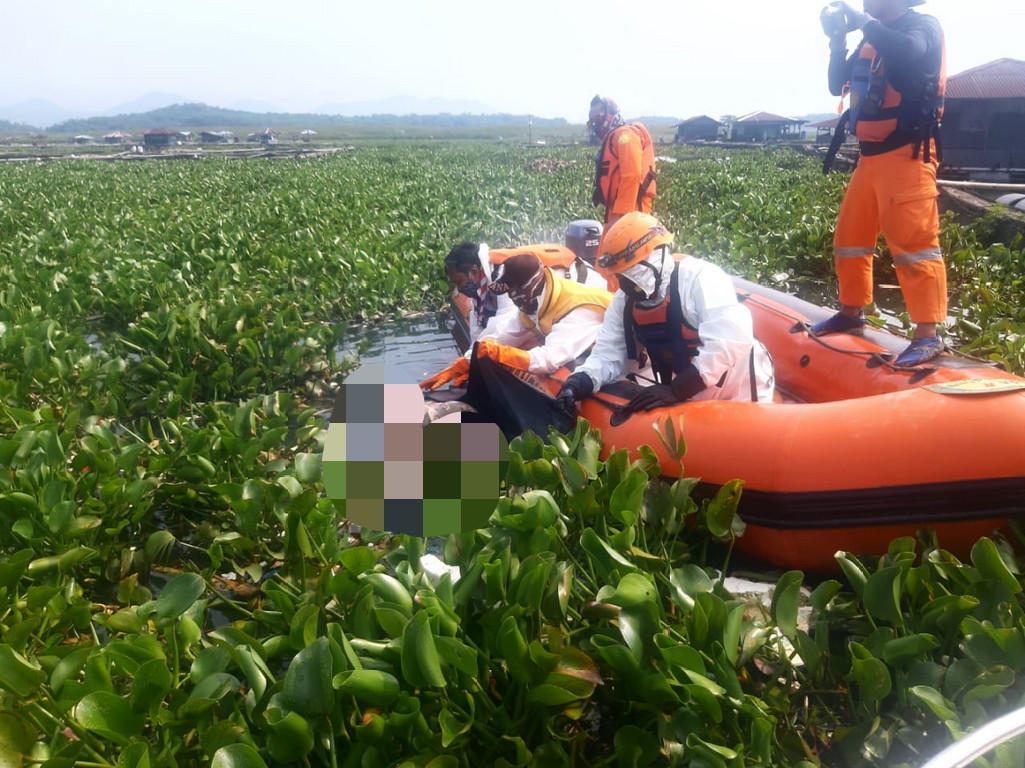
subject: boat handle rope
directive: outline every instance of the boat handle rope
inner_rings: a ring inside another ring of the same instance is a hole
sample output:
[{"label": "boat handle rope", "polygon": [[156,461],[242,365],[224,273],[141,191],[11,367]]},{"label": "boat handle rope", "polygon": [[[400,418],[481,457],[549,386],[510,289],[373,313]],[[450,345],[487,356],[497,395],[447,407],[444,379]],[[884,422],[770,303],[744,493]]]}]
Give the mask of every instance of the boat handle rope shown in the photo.
[{"label": "boat handle rope", "polygon": [[844,348],[833,345],[824,340],[821,336],[816,336],[810,332],[811,324],[804,320],[797,320],[795,326],[791,329],[791,333],[806,332],[811,339],[830,351],[857,356],[863,356],[867,358],[868,367],[885,367],[895,372],[907,373],[912,374],[913,379],[917,381],[939,370],[939,366],[898,366],[889,361],[895,354],[891,352],[873,352],[865,350],[857,350]]}]

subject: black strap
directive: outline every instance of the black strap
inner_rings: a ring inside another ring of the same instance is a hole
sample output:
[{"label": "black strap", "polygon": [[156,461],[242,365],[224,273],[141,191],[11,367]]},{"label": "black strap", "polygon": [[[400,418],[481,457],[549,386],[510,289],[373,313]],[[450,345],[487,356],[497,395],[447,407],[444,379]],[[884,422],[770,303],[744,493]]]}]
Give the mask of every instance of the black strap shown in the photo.
[{"label": "black strap", "polygon": [[757,386],[755,374],[755,347],[753,344],[751,351],[749,364],[751,399],[752,402],[758,402]]},{"label": "black strap", "polygon": [[624,334],[626,345],[627,359],[632,359],[636,360],[638,356],[638,348],[633,319],[633,300],[629,295],[624,303],[624,314],[623,318]]},{"label": "black strap", "polygon": [[828,174],[832,166],[833,161],[845,139],[847,135],[847,128],[850,116],[850,109],[844,111],[839,120],[823,163],[823,175]]},{"label": "black strap", "polygon": [[650,185],[658,178],[654,168],[650,168],[639,188],[636,204],[637,210],[641,210],[642,201]]}]

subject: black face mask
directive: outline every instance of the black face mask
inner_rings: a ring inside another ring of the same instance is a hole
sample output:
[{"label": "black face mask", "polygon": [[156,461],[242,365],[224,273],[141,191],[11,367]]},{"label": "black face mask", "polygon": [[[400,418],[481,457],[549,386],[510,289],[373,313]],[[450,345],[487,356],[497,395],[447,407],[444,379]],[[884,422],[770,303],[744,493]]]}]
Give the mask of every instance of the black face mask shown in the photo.
[{"label": "black face mask", "polygon": [[618,280],[619,286],[631,301],[636,302],[643,301],[646,297],[645,292],[631,280],[623,275],[619,275]]},{"label": "black face mask", "polygon": [[461,294],[475,300],[479,298],[480,290],[480,281],[479,277],[475,280],[470,270],[465,271],[459,270],[460,273],[466,277],[461,286],[456,289]]}]

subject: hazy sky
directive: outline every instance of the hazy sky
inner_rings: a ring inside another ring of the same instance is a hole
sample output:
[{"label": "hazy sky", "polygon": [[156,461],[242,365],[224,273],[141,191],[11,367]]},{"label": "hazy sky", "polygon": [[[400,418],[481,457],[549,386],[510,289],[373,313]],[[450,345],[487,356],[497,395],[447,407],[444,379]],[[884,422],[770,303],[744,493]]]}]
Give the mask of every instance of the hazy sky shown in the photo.
[{"label": "hazy sky", "polygon": [[[400,95],[480,102],[486,109],[584,121],[589,100],[596,91],[616,98],[627,117],[741,114],[758,109],[791,115],[834,111],[837,105],[826,89],[827,42],[817,21],[823,0],[743,0],[700,2],[677,0],[566,2],[562,0],[359,0],[171,0],[167,2],[126,3],[122,0],[51,0],[43,6],[6,0],[3,10],[4,45],[0,46],[0,107],[35,98],[97,113],[154,91],[169,93],[220,107],[259,101],[288,112],[315,110],[322,105],[381,99]],[[930,0],[919,9],[937,15],[946,30],[949,75],[1003,56],[1025,60],[1025,4],[1019,0]]]}]

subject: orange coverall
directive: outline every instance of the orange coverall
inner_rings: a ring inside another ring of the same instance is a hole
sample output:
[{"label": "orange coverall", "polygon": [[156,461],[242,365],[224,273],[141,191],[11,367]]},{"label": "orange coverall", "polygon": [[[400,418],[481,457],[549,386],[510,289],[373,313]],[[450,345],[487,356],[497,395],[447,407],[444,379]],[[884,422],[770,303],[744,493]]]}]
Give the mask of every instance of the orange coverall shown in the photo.
[{"label": "orange coverall", "polygon": [[942,30],[935,18],[909,10],[897,20],[884,24],[874,20],[865,25],[863,42],[850,58],[845,60],[843,48],[831,48],[830,91],[839,96],[845,80],[849,81],[859,62],[877,71],[885,85],[877,111],[862,109],[854,130],[861,145],[861,156],[846,190],[834,235],[834,259],[838,277],[841,304],[861,307],[871,303],[873,257],[880,232],[890,249],[909,315],[913,324],[944,323],[947,318],[947,285],[939,238],[936,144],[932,138],[942,112],[945,87],[945,54]]}]

